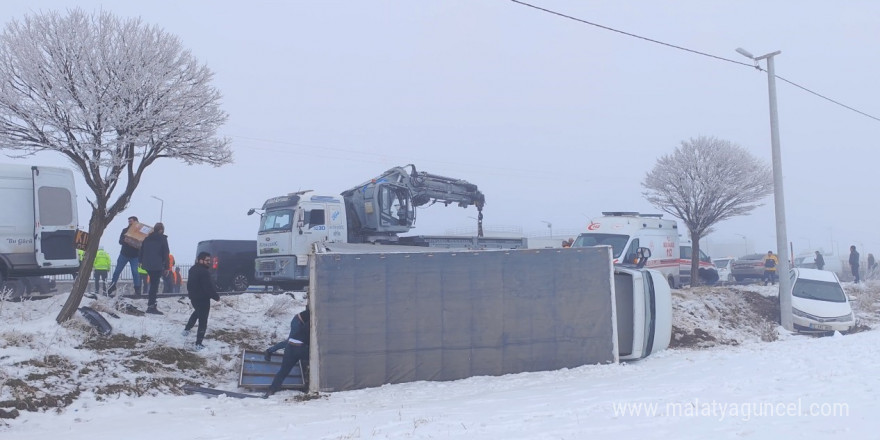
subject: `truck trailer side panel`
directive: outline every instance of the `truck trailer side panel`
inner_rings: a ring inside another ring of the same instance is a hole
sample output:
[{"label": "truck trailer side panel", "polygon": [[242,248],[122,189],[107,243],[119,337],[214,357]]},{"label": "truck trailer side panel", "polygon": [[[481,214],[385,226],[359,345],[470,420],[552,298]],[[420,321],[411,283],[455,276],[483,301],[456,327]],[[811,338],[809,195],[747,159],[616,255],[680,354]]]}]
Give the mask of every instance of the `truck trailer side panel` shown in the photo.
[{"label": "truck trailer side panel", "polygon": [[310,302],[312,307],[311,390],[339,391],[421,380],[453,380],[474,376],[550,370],[617,361],[611,255],[608,247],[574,249],[463,251],[428,250],[396,253],[318,253],[311,260]]}]

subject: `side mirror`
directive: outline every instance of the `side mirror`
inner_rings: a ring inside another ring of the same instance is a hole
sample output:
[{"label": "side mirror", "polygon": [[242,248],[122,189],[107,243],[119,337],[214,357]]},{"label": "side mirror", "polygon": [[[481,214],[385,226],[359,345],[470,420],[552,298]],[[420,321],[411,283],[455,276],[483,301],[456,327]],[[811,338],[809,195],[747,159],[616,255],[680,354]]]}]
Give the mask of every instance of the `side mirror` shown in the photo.
[{"label": "side mirror", "polygon": [[641,268],[645,266],[647,262],[651,255],[651,249],[644,247],[640,247],[637,249],[638,259],[637,268]]},{"label": "side mirror", "polygon": [[254,214],[256,210],[254,209],[256,208],[252,208],[248,210],[247,215],[249,216]]}]

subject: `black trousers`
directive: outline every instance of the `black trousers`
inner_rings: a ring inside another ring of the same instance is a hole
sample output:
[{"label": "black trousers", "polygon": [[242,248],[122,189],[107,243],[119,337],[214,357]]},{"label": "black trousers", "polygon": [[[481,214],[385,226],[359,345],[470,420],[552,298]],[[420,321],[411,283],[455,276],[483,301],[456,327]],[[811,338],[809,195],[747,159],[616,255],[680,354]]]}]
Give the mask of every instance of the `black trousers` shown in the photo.
[{"label": "black trousers", "polygon": [[191,303],[195,310],[192,313],[185,327],[186,330],[191,330],[198,320],[198,325],[196,339],[196,344],[201,344],[205,335],[207,327],[207,323],[210,310],[210,298],[206,299],[196,299],[190,298]]},{"label": "black trousers", "polygon": [[[98,295],[100,291],[106,293],[107,289],[107,284],[108,270],[99,270],[95,269],[93,273],[95,285],[95,294]],[[103,280],[103,289],[99,289],[100,281]]]},{"label": "black trousers", "polygon": [[289,342],[284,350],[284,356],[282,362],[281,368],[276,374],[269,389],[270,391],[275,392],[279,391],[285,378],[287,377],[292,369],[296,365],[299,360],[308,360],[309,349],[309,345],[294,345]]},{"label": "black trousers", "polygon": [[150,279],[148,297],[148,307],[156,307],[157,303],[157,295],[159,287],[159,282],[162,278],[163,270],[154,271],[150,270],[148,273]]}]

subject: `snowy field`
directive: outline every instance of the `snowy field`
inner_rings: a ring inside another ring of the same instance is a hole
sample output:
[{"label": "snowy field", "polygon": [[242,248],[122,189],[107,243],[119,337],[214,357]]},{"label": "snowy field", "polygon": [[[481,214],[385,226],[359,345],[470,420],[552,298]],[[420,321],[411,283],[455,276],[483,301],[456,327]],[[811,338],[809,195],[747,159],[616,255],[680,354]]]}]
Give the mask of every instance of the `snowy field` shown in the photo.
[{"label": "snowy field", "polygon": [[[40,402],[44,406],[36,411],[20,410],[18,418],[1,420],[0,437],[12,439],[155,439],[161,437],[201,439],[274,439],[299,437],[321,439],[392,438],[542,438],[562,439],[601,438],[792,438],[878,438],[877,425],[880,353],[880,331],[868,331],[822,338],[790,334],[764,320],[767,305],[774,302],[772,287],[738,286],[675,290],[676,347],[636,363],[586,366],[574,369],[493,377],[477,377],[451,382],[421,382],[310,396],[286,390],[267,399],[237,399],[182,395],[178,388],[188,382],[235,390],[241,348],[263,349],[271,340],[285,337],[290,316],[302,308],[304,302],[286,295],[249,294],[226,297],[213,308],[204,352],[191,352],[192,339],[179,335],[190,309],[185,300],[160,299],[165,316],[116,314],[113,338],[98,337],[80,317],[62,328],[53,322],[65,295],[47,300],[0,304],[3,386],[0,390],[0,409]],[[875,326],[879,286],[846,286],[859,300],[858,314],[863,326]],[[114,302],[83,302],[110,311]],[[129,301],[143,309],[142,301]]]}]

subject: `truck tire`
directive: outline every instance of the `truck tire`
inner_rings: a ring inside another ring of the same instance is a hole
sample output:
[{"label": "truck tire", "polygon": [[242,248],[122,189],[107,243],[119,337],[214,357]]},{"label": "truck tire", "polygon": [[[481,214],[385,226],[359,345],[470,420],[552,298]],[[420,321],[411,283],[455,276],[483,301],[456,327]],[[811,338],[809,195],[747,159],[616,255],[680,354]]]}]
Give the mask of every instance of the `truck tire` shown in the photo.
[{"label": "truck tire", "polygon": [[246,274],[240,272],[234,274],[230,282],[230,286],[232,291],[238,292],[242,292],[246,291],[250,284],[250,280],[248,278]]},{"label": "truck tire", "polygon": [[7,280],[0,284],[0,286],[7,295],[7,299],[14,301],[19,301],[23,299],[26,293],[26,288],[22,281],[18,280]]},{"label": "truck tire", "polygon": [[675,281],[674,277],[671,275],[669,275],[667,280],[670,287],[671,288],[676,288]]}]

